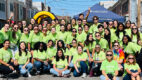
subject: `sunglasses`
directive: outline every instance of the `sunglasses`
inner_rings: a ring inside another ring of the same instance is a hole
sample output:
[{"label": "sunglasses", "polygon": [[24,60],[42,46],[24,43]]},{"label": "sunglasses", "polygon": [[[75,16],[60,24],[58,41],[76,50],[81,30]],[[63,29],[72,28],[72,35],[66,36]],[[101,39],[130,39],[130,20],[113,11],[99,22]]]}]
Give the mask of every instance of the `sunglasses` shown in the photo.
[{"label": "sunglasses", "polygon": [[101,35],[96,35],[96,37],[99,37]]},{"label": "sunglasses", "polygon": [[127,58],[130,59],[135,59],[133,58]]},{"label": "sunglasses", "polygon": [[82,29],[77,30],[80,31],[82,31]]},{"label": "sunglasses", "polygon": [[106,56],[114,56],[111,54],[106,54]]}]

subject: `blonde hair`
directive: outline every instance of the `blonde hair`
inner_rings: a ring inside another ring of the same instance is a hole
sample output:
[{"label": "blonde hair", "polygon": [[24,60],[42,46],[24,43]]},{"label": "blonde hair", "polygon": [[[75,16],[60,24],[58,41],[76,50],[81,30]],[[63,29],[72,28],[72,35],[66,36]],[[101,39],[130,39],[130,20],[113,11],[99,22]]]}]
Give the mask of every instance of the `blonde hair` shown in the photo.
[{"label": "blonde hair", "polygon": [[130,53],[126,59],[126,64],[130,65],[129,58],[128,60],[129,56],[133,56],[134,60],[135,61],[131,64],[135,65],[136,63],[136,59],[134,55],[131,54]]}]

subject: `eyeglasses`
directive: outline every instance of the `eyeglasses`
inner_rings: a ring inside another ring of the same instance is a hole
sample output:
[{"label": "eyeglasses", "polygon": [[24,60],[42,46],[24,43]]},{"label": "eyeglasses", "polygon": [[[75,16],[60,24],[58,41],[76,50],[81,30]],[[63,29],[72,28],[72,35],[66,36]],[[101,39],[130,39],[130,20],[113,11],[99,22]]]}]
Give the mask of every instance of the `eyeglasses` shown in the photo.
[{"label": "eyeglasses", "polygon": [[132,30],[137,30],[137,28],[132,28]]},{"label": "eyeglasses", "polygon": [[106,54],[106,56],[110,56],[110,57],[114,55],[110,54]]},{"label": "eyeglasses", "polygon": [[82,31],[82,29],[77,30],[80,31]]},{"label": "eyeglasses", "polygon": [[18,29],[18,27],[14,27],[14,29]]},{"label": "eyeglasses", "polygon": [[76,31],[71,31],[74,32],[78,32]]},{"label": "eyeglasses", "polygon": [[99,37],[101,35],[96,35],[96,37]]},{"label": "eyeglasses", "polygon": [[29,30],[25,30],[23,31],[27,31]]},{"label": "eyeglasses", "polygon": [[127,58],[130,59],[135,59],[133,58]]}]

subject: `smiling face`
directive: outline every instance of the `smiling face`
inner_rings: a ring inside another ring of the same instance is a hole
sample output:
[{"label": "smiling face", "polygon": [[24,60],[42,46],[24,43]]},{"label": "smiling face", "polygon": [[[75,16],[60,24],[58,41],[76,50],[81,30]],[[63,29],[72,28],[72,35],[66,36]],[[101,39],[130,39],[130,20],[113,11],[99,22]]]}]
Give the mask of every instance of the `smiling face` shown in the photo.
[{"label": "smiling face", "polygon": [[21,50],[25,50],[26,46],[24,42],[23,41],[20,45]]},{"label": "smiling face", "polygon": [[36,25],[34,28],[34,32],[36,35],[39,31],[39,29]]},{"label": "smiling face", "polygon": [[5,41],[3,45],[5,49],[8,49],[10,45],[10,41]]},{"label": "smiling face", "polygon": [[98,33],[96,33],[95,36],[97,40],[100,40],[101,38],[100,34]]},{"label": "smiling face", "polygon": [[82,52],[83,51],[81,46],[78,46],[78,54],[81,54]]},{"label": "smiling face", "polygon": [[28,28],[24,28],[23,32],[25,33],[23,34],[28,34],[29,30]]},{"label": "smiling face", "polygon": [[111,52],[107,52],[106,55],[107,60],[110,61],[113,59],[113,53]]},{"label": "smiling face", "polygon": [[128,61],[131,65],[132,64],[134,63],[134,59],[135,59],[133,55],[129,55],[128,57]]},{"label": "smiling face", "polygon": [[59,58],[61,58],[63,53],[61,52],[63,51],[59,50],[58,53]]},{"label": "smiling face", "polygon": [[18,30],[18,25],[14,25],[13,29],[16,33]]},{"label": "smiling face", "polygon": [[123,39],[124,44],[127,44],[128,43],[128,39],[125,35]]},{"label": "smiling face", "polygon": [[135,35],[136,34],[138,30],[136,26],[134,26],[132,27],[132,31]]}]

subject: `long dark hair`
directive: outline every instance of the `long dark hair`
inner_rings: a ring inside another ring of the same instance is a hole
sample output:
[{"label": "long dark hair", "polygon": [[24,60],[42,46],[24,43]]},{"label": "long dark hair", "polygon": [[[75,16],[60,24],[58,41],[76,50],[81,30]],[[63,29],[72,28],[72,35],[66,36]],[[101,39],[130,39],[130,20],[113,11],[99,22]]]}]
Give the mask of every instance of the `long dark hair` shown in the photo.
[{"label": "long dark hair", "polygon": [[129,40],[128,41],[126,44],[127,46],[128,42],[131,42],[131,38],[127,35],[124,35],[122,40],[123,42],[123,44],[125,44],[123,40],[124,40],[124,36],[125,37]]},{"label": "long dark hair", "polygon": [[91,34],[93,37],[92,33],[89,33],[87,36],[86,41],[85,39],[85,43],[88,47],[89,43],[93,44],[94,39],[91,40],[93,41],[89,41],[89,38]]},{"label": "long dark hair", "polygon": [[[65,45],[63,40],[59,40],[57,43],[57,50],[61,49],[66,50]],[[59,42],[61,42],[62,46],[62,47],[59,46]]]},{"label": "long dark hair", "polygon": [[[125,27],[123,23],[119,23],[119,24],[116,31],[115,32],[117,37],[119,38],[119,33],[122,32],[123,32],[123,36],[124,36],[126,32],[125,31]],[[123,30],[119,30],[119,26],[122,25],[123,26]]]},{"label": "long dark hair", "polygon": [[[140,39],[140,34],[138,28],[137,29],[137,34],[136,32],[137,40],[137,44]],[[133,34],[134,36],[133,29],[131,29],[131,34],[132,32],[131,37],[132,40],[133,38]]]},{"label": "long dark hair", "polygon": [[64,54],[62,50],[63,49],[59,49],[56,54],[56,61],[59,61],[60,57],[58,55],[58,51],[61,51],[62,53],[61,59],[64,60],[65,58]]},{"label": "long dark hair", "polygon": [[[34,46],[34,50],[40,50],[42,52],[47,50],[47,48],[46,43],[42,42],[37,42]],[[42,49],[40,49],[40,45],[42,44]]]},{"label": "long dark hair", "polygon": [[26,43],[22,41],[21,43],[20,41],[19,48],[19,56],[23,55],[22,54],[21,48],[20,45],[22,43],[24,43],[25,47],[24,51],[26,54],[27,56],[28,51],[27,53],[26,47]]},{"label": "long dark hair", "polygon": [[[12,29],[12,38],[16,39],[16,31],[15,33],[14,29]],[[16,24],[12,27],[14,28],[15,25],[19,26]]]},{"label": "long dark hair", "polygon": [[104,29],[106,30],[110,33],[108,35],[104,34],[104,39],[106,39],[109,44],[109,49],[110,47],[111,37],[111,33],[109,28]]},{"label": "long dark hair", "polygon": [[[125,28],[129,28],[127,26],[128,21],[129,22],[131,26],[131,21],[129,19],[127,22],[126,20],[125,27]],[[130,26],[129,27],[130,29]]]}]

